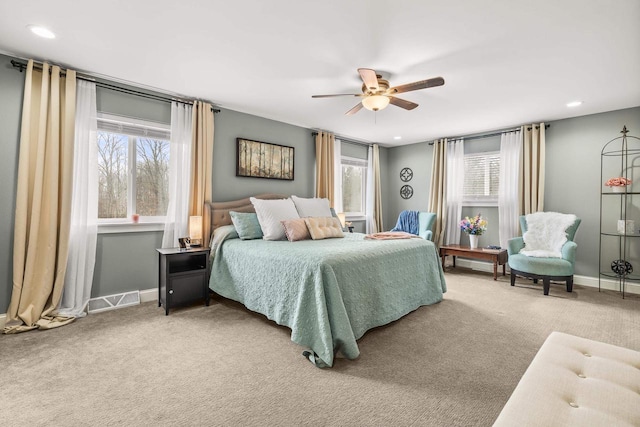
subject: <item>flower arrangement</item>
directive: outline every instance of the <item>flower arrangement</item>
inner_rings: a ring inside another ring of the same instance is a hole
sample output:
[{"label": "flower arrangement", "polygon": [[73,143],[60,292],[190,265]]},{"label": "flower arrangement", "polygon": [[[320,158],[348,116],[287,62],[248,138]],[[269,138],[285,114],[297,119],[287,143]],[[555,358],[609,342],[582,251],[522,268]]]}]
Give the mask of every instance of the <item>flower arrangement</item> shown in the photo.
[{"label": "flower arrangement", "polygon": [[480,213],[472,218],[466,217],[460,221],[459,225],[461,230],[468,234],[473,235],[482,235],[486,230],[487,225],[487,221],[481,217]]},{"label": "flower arrangement", "polygon": [[624,177],[617,177],[615,178],[610,178],[610,179],[606,181],[605,185],[611,187],[623,187],[632,183],[632,180],[629,179]]}]

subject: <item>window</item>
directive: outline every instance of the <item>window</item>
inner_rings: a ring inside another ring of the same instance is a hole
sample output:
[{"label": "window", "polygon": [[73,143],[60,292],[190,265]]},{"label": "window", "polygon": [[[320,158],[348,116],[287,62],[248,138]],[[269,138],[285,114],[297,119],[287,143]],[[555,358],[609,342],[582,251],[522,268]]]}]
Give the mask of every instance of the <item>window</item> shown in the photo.
[{"label": "window", "polygon": [[341,156],[343,211],[348,216],[365,216],[366,204],[365,200],[366,194],[367,167],[368,163],[367,160]]},{"label": "window", "polygon": [[168,204],[168,183],[170,126],[155,123],[104,115],[98,118],[98,217],[100,222],[127,222],[133,213],[139,214],[142,222],[164,222]]},{"label": "window", "polygon": [[500,152],[491,152],[489,153],[469,154],[464,156],[464,166],[465,170],[464,181],[464,189],[463,204],[468,205],[497,205],[498,200],[500,165]]}]

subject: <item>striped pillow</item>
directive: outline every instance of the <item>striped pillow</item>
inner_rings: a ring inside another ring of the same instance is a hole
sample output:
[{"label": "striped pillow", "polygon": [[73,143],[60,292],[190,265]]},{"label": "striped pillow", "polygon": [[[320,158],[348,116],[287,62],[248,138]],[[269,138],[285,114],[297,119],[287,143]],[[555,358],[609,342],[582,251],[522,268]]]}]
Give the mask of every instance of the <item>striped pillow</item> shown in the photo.
[{"label": "striped pillow", "polygon": [[306,240],[311,239],[307,226],[303,218],[298,219],[284,220],[280,222],[283,226],[287,239],[291,242],[302,240]]},{"label": "striped pillow", "polygon": [[335,238],[344,237],[341,224],[339,219],[334,217],[313,217],[304,219],[312,239],[315,240],[319,240],[329,238]]}]

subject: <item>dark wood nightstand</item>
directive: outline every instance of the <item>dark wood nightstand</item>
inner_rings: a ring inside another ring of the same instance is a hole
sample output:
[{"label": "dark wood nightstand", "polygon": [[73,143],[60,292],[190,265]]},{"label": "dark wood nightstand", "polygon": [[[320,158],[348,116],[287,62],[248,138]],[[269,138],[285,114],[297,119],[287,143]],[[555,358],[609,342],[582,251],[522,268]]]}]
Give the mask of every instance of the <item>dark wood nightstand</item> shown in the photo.
[{"label": "dark wood nightstand", "polygon": [[210,248],[192,248],[188,249],[171,248],[167,249],[157,249],[159,256],[159,289],[158,306],[164,306],[166,316],[171,308],[204,299],[206,305],[209,306],[209,291],[208,287],[210,266]]}]

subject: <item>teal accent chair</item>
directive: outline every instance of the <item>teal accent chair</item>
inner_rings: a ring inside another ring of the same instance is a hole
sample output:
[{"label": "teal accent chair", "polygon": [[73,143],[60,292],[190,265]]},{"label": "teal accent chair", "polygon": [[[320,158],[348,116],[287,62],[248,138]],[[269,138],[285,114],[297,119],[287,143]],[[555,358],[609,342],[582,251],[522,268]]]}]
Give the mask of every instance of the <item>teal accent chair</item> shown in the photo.
[{"label": "teal accent chair", "polygon": [[[567,237],[567,241],[561,249],[562,258],[550,258],[530,257],[519,253],[524,247],[524,242],[522,237],[513,238],[508,241],[508,263],[511,270],[511,286],[515,286],[515,280],[516,276],[531,278],[535,284],[539,280],[543,280],[543,287],[544,295],[549,295],[550,280],[559,281],[566,281],[566,292],[572,292],[576,250],[578,245],[573,241],[577,230],[581,222],[581,218],[577,218],[573,225],[566,230]],[[525,216],[520,216],[519,220],[523,234],[527,231],[527,224]]]},{"label": "teal accent chair", "polygon": [[435,223],[436,217],[436,213],[426,212],[419,212],[419,231],[418,235],[424,239],[427,240],[433,241],[433,227]]}]

